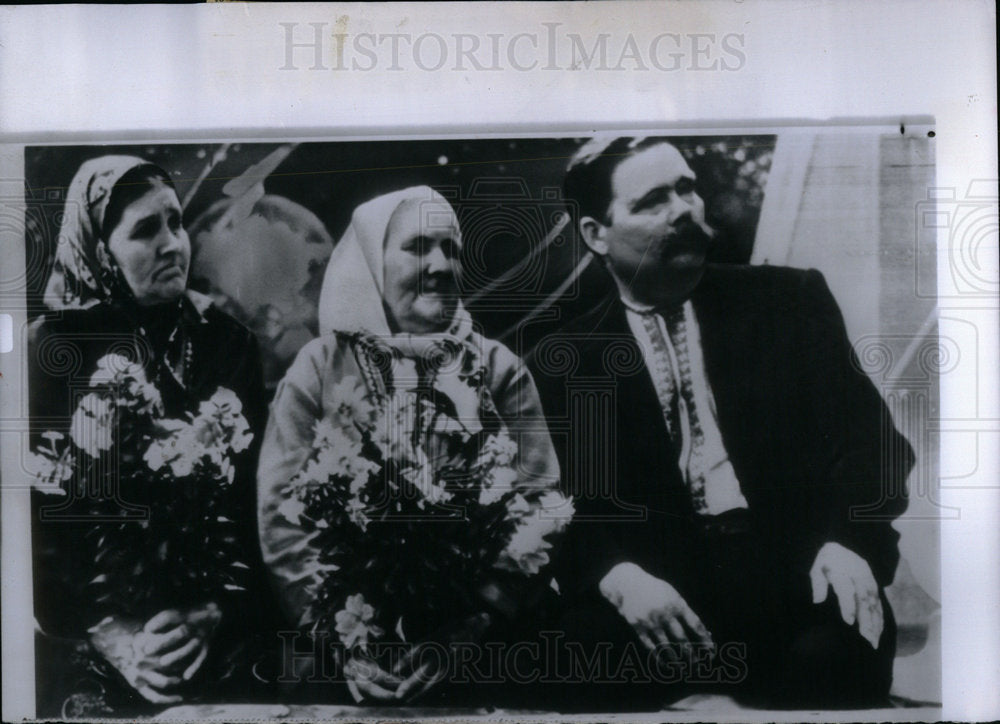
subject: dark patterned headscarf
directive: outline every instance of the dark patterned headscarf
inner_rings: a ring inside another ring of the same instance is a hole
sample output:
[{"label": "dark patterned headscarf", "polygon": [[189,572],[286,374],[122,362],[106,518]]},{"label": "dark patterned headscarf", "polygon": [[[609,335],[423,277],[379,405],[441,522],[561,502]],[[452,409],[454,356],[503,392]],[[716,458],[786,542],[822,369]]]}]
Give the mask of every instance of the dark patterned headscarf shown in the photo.
[{"label": "dark patterned headscarf", "polygon": [[86,161],[77,172],[68,189],[53,267],[44,296],[45,305],[54,310],[90,307],[102,302],[131,300],[131,293],[109,251],[106,242],[108,230],[103,229],[104,218],[115,184],[128,172],[140,166],[153,165],[138,157],[119,155],[108,155]]}]

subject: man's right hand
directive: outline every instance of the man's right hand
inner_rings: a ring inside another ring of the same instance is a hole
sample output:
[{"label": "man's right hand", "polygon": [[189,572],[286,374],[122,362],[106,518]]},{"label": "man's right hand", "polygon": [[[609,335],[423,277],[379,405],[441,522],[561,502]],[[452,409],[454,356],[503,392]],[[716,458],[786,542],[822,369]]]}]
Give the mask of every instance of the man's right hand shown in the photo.
[{"label": "man's right hand", "polygon": [[646,647],[651,650],[661,646],[667,652],[672,652],[677,644],[690,650],[691,644],[699,644],[715,649],[711,634],[675,588],[665,581],[651,575],[635,564],[626,562],[616,565],[599,583],[601,594],[614,605]]}]

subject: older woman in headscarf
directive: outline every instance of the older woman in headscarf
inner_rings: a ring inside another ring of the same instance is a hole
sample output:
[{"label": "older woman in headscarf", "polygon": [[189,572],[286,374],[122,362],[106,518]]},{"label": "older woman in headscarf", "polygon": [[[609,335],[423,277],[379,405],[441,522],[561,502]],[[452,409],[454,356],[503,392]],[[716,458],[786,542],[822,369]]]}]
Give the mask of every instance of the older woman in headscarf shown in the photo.
[{"label": "older woman in headscarf", "polygon": [[[190,420],[220,387],[231,391],[229,410],[244,416],[255,439],[264,423],[264,396],[258,343],[247,329],[212,305],[210,299],[186,288],[191,251],[174,185],[165,170],[134,156],[102,156],[83,163],[68,190],[54,265],[44,298],[51,311],[33,323],[29,343],[31,416],[36,450],[41,436],[63,440],[88,431],[70,424],[82,392],[87,392],[99,365],[115,359],[152,385],[164,418]],[[115,556],[127,553],[129,561],[156,560],[156,555],[192,555],[191,551],[106,550],[111,531],[127,531],[121,521],[95,515],[100,506],[135,513],[134,503],[121,489],[93,489],[93,482],[65,475],[62,499],[34,491],[35,611],[40,632],[39,704],[41,713],[61,693],[56,669],[60,659],[77,661],[92,683],[76,690],[63,707],[63,715],[101,715],[137,707],[180,702],[214,690],[232,672],[232,655],[262,624],[262,597],[244,589],[253,588],[252,573],[225,595],[209,594],[193,582],[189,590],[167,590],[159,607],[155,601],[142,612],[123,613],[125,595],[95,589],[110,576],[132,575],[135,587],[164,586],[155,564],[126,574]],[[203,542],[204,556],[224,556],[222,550],[239,551],[231,562],[247,572],[260,571],[255,519],[253,478],[258,443],[252,443],[232,458],[232,483],[219,493],[219,511],[235,523],[236,547],[226,547],[208,536]],[[155,530],[160,511],[151,507],[146,520],[127,524]],[[165,493],[173,500],[197,498],[179,488]],[[121,465],[135,451],[117,451]],[[115,437],[136,432],[114,429]],[[121,487],[117,475],[110,482]]]},{"label": "older woman in headscarf", "polygon": [[[265,435],[258,474],[259,526],[265,561],[290,624],[314,633],[320,602],[316,599],[324,577],[339,575],[320,550],[317,531],[308,531],[281,513],[287,484],[309,463],[318,423],[342,411],[351,378],[362,380],[369,400],[423,394],[436,395],[463,424],[479,429],[489,415],[517,444],[513,489],[552,489],[558,485],[559,470],[532,378],[520,359],[499,342],[479,335],[458,296],[459,255],[462,241],[457,219],[448,201],[428,187],[414,187],[375,198],[359,206],[329,261],[318,310],[322,336],[304,347],[278,387]],[[530,617],[523,609],[539,598],[539,587],[548,590],[543,576],[526,586],[523,580],[499,570],[480,585],[478,603],[467,610],[449,612],[450,624],[424,634],[438,643],[475,642],[488,630],[493,641],[499,630]],[[356,701],[405,701],[423,693],[445,675],[443,661],[417,671],[400,664],[393,670],[373,658],[356,667],[358,652],[347,651],[343,675]],[[471,395],[463,393],[458,368],[484,370]],[[419,441],[431,461],[444,459],[433,431]],[[410,417],[395,434],[402,439],[413,439],[419,418]],[[455,353],[461,362],[435,368],[435,361]],[[418,540],[437,523],[430,520],[413,533]],[[341,612],[337,632],[345,622],[354,614]],[[333,526],[324,526],[323,534],[339,536]],[[420,546],[424,540],[403,541],[404,546]],[[371,613],[359,604],[360,617]]]}]

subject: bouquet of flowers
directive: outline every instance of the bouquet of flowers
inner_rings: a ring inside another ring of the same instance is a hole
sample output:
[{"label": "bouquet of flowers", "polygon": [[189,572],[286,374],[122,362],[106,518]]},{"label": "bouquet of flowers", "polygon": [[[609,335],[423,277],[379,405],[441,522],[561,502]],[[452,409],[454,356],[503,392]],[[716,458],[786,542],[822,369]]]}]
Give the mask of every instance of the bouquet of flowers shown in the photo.
[{"label": "bouquet of flowers", "polygon": [[356,377],[343,377],[331,394],[338,405],[316,424],[313,446],[302,470],[284,487],[279,513],[311,534],[321,579],[309,617],[313,632],[333,632],[346,649],[367,651],[370,643],[391,641],[415,643],[443,625],[475,610],[479,588],[496,577],[511,576],[523,579],[535,575],[549,561],[550,537],[568,525],[573,505],[557,491],[519,485],[514,465],[518,448],[490,404],[481,404],[482,372],[438,376],[428,390],[371,394]]},{"label": "bouquet of flowers", "polygon": [[116,353],[100,358],[87,390],[75,409],[67,436],[52,430],[41,435],[45,442],[31,454],[36,489],[65,498],[57,514],[88,525],[85,540],[93,556],[96,574],[83,584],[82,600],[94,601],[103,613],[142,617],[169,607],[221,599],[229,591],[240,591],[246,566],[228,501],[234,475],[233,456],[247,448],[253,438],[235,393],[222,387],[182,419],[167,419],[159,390],[147,379],[141,366]]}]

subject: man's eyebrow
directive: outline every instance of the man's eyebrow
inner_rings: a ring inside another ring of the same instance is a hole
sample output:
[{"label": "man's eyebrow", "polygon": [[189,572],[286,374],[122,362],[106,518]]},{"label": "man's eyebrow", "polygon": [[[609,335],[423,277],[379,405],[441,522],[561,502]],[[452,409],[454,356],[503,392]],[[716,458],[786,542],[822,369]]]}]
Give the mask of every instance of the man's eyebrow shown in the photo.
[{"label": "man's eyebrow", "polygon": [[684,174],[673,184],[663,184],[649,190],[639,198],[629,203],[629,209],[634,210],[640,207],[651,198],[657,197],[662,194],[668,194],[670,190],[675,189],[678,185],[685,184],[693,185],[695,182],[695,178],[693,174]]}]

